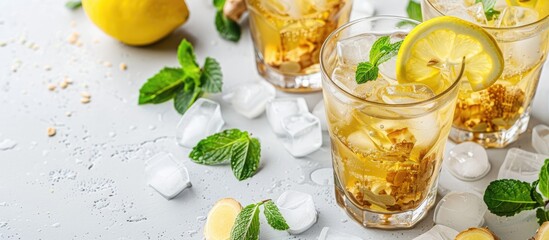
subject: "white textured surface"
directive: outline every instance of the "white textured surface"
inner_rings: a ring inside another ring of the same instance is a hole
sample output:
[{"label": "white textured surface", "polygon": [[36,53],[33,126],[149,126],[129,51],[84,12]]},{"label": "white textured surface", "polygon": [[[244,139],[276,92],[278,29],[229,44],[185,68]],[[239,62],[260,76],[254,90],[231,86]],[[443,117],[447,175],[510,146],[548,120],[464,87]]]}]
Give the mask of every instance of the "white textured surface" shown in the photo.
[{"label": "white textured surface", "polygon": [[[319,211],[318,223],[301,235],[291,237],[284,232],[274,232],[263,224],[262,239],[315,239],[325,226],[359,236],[364,239],[411,239],[430,229],[432,225],[432,213],[414,229],[398,231],[365,229],[352,221],[336,206],[332,186],[313,185],[309,176],[313,170],[330,166],[328,137],[322,149],[303,159],[295,159],[289,155],[271,131],[264,114],[250,121],[238,114],[217,95],[208,97],[221,103],[222,113],[226,121],[224,128],[240,128],[251,132],[262,142],[262,160],[259,172],[251,179],[239,183],[233,176],[229,166],[209,167],[195,164],[186,159],[189,151],[175,145],[175,127],[180,117],[170,104],[137,106],[138,90],[142,83],[164,66],[177,66],[176,47],[183,36],[193,42],[200,64],[209,55],[221,61],[226,87],[245,81],[259,79],[255,69],[251,41],[246,23],[241,41],[235,44],[221,40],[213,28],[214,10],[209,0],[187,0],[192,15],[187,23],[163,41],[148,47],[136,48],[123,45],[106,36],[88,21],[82,10],[69,11],[63,7],[65,0],[0,0],[0,141],[10,139],[17,143],[14,148],[0,151],[0,239],[202,239],[202,228],[209,209],[220,198],[233,197],[246,204],[269,198],[276,199],[285,189],[311,193]],[[146,185],[144,161],[162,150],[184,159],[194,186],[170,202],[166,200]],[[535,113],[549,124],[549,97],[548,71],[544,71],[534,108]],[[488,150],[492,168],[487,178],[473,184],[478,188],[496,177],[506,150]],[[378,14],[404,14],[406,0],[375,1]],[[61,82],[66,75],[75,81],[67,89],[47,90],[48,84]],[[278,96],[304,96],[311,108],[320,100],[321,94],[296,95],[277,92]],[[530,133],[526,133],[512,146],[531,150]],[[67,44],[67,37],[77,31],[84,46],[80,47]],[[91,104],[80,104],[80,94],[83,90],[91,93]],[[48,138],[46,128],[54,126],[58,135]],[[118,66],[122,61],[128,65],[128,71],[119,71]],[[458,181],[443,173],[443,181]],[[459,181],[452,186],[471,187]],[[112,67],[105,66],[104,61],[110,62]],[[533,120],[531,126],[541,121]]]}]

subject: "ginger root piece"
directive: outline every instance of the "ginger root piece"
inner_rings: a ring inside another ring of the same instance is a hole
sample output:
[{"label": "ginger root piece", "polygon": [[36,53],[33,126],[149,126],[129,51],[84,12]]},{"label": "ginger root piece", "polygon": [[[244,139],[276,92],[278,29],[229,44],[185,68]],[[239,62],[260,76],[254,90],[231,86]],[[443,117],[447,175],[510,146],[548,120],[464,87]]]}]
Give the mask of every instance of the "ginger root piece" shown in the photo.
[{"label": "ginger root piece", "polygon": [[206,240],[226,240],[230,238],[230,234],[233,226],[235,222],[236,218],[241,211],[242,207],[240,203],[234,199],[230,198],[225,198],[219,200],[211,209],[208,214],[206,223],[204,229],[204,236]]},{"label": "ginger root piece", "polygon": [[536,234],[532,239],[533,240],[549,240],[549,222],[544,222],[537,231]]},{"label": "ginger root piece", "polygon": [[499,240],[499,238],[492,232],[489,229],[485,228],[470,228],[466,230],[461,232],[456,236],[455,240]]},{"label": "ginger root piece", "polygon": [[247,9],[246,5],[245,0],[227,0],[224,6],[223,10],[223,14],[233,21],[238,22],[243,14]]}]

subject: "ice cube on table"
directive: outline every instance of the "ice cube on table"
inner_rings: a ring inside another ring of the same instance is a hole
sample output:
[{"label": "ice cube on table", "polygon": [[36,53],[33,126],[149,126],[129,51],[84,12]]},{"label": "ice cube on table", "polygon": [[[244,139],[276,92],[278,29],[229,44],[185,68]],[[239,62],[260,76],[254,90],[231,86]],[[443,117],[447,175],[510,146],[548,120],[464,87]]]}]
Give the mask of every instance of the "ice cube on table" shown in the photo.
[{"label": "ice cube on table", "polygon": [[203,98],[199,98],[184,114],[178,124],[176,130],[176,139],[178,144],[184,147],[191,148],[195,146],[201,140],[219,131],[224,124],[220,109],[220,106],[217,102]]},{"label": "ice cube on table", "polygon": [[174,158],[172,154],[166,153],[160,153],[155,155],[145,163],[145,172],[148,184],[161,195],[167,199],[172,199],[185,189],[191,187],[191,183],[187,169],[181,161]]},{"label": "ice cube on table", "polygon": [[321,100],[321,101],[317,103],[313,109],[312,114],[318,118],[320,122],[321,127],[323,131],[327,131],[328,129],[327,119],[326,114],[325,105],[323,100]]},{"label": "ice cube on table", "polygon": [[278,99],[273,99],[268,102],[266,108],[266,113],[268,121],[269,122],[274,133],[279,136],[284,136],[285,132],[282,126],[282,120],[287,117],[295,114],[304,113],[308,112],[308,107],[306,102],[304,98],[276,98]]},{"label": "ice cube on table", "polygon": [[266,105],[268,101],[274,99],[276,94],[276,89],[270,84],[264,81],[255,81],[251,82],[245,82],[241,83],[234,87],[227,90],[225,95],[222,96],[224,100],[232,105],[235,111],[244,116],[250,119],[257,117],[262,114],[265,110]]},{"label": "ice cube on table", "polygon": [[319,119],[315,116],[307,112],[286,117],[282,121],[282,126],[285,132],[285,136],[283,140],[283,145],[289,153],[295,157],[303,157],[319,149],[322,144],[322,132]]},{"label": "ice cube on table", "polygon": [[443,225],[454,229],[460,232],[472,227],[480,227],[484,222],[484,215],[487,210],[486,206],[482,199],[477,194],[466,192],[450,192],[440,200],[435,209],[434,214],[434,220],[435,224]]},{"label": "ice cube on table", "polygon": [[290,228],[287,231],[291,234],[299,234],[305,231],[311,227],[317,220],[317,213],[313,199],[311,195],[306,193],[296,191],[288,190],[281,194],[277,200],[276,204],[287,223]]},{"label": "ice cube on table", "polygon": [[434,225],[430,230],[419,236],[413,239],[414,240],[452,240],[456,237],[459,232],[449,227],[442,225]]},{"label": "ice cube on table", "polygon": [[380,89],[378,93],[380,98],[386,103],[391,104],[402,104],[413,103],[422,101],[427,100],[435,96],[435,94],[427,85],[423,84],[399,84],[397,85],[390,85]]},{"label": "ice cube on table", "polygon": [[549,155],[549,127],[545,125],[541,124],[536,126],[535,126],[532,131],[532,145],[535,150],[539,153],[542,154]]},{"label": "ice cube on table", "polygon": [[538,179],[539,173],[543,164],[545,159],[549,158],[549,156],[534,153],[526,151],[516,148],[509,149],[505,158],[500,168],[498,175],[498,179],[516,179],[530,183]]},{"label": "ice cube on table", "polygon": [[503,237],[506,239],[530,239],[533,232],[534,234],[539,226],[537,222],[536,213],[535,211],[523,211],[518,213],[511,217],[501,217],[491,213],[488,210],[485,215],[486,226],[498,236]]},{"label": "ice cube on table", "polygon": [[318,240],[363,240],[362,238],[343,232],[338,231],[331,229],[328,227],[324,227],[321,232],[318,238]]},{"label": "ice cube on table", "polygon": [[452,148],[444,161],[445,166],[450,173],[457,178],[464,181],[474,181],[482,178],[490,171],[491,167],[486,150],[479,144],[472,142],[465,142],[459,144]]},{"label": "ice cube on table", "polygon": [[353,4],[353,10],[355,10],[360,13],[360,17],[369,17],[374,15],[376,9],[371,1],[372,0],[355,0]]},{"label": "ice cube on table", "polygon": [[504,27],[513,27],[520,26],[532,23],[538,21],[538,15],[537,10],[524,7],[512,6],[507,6],[502,10],[497,19],[494,25],[499,28]]}]

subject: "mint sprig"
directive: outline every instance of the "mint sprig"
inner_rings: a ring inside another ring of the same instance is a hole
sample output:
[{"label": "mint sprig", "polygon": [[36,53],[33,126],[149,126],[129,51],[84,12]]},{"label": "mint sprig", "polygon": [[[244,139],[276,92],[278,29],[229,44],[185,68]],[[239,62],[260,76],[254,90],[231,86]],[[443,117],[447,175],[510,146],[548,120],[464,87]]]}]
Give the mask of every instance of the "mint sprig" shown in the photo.
[{"label": "mint sprig", "polygon": [[189,156],[195,163],[207,165],[215,165],[230,162],[233,173],[238,180],[244,180],[253,176],[258,168],[260,160],[260,152],[261,148],[258,138],[252,138],[248,132],[237,130],[239,129],[228,129],[210,136],[202,140],[194,147]]},{"label": "mint sprig", "polygon": [[498,0],[475,0],[475,3],[482,3],[485,15],[488,21],[490,21],[498,17],[500,13],[499,11],[493,9],[497,1]]},{"label": "mint sprig", "polygon": [[82,6],[82,2],[79,0],[75,0],[73,1],[69,1],[65,3],[65,7],[69,8],[67,9],[75,10],[81,7]]},{"label": "mint sprig", "polygon": [[500,216],[512,216],[523,211],[536,209],[536,215],[540,225],[544,222],[549,220],[549,212],[543,208],[549,203],[543,199],[549,199],[549,183],[547,179],[549,174],[549,159],[546,159],[542,167],[539,175],[539,179],[530,184],[530,183],[525,182],[514,179],[502,179],[491,182],[484,193],[484,201],[491,213]]},{"label": "mint sprig", "polygon": [[223,10],[226,0],[214,0],[213,3],[217,11],[215,18],[215,23],[216,29],[222,38],[230,41],[237,42],[239,41],[241,34],[241,29],[239,24],[233,20],[225,16]]},{"label": "mint sprig", "polygon": [[409,2],[407,6],[406,11],[408,15],[408,17],[414,20],[421,22],[422,20],[422,16],[421,7],[420,3],[415,1],[416,0],[409,0]]},{"label": "mint sprig", "polygon": [[264,206],[264,214],[270,226],[277,230],[285,230],[290,229],[284,218],[280,212],[277,206],[270,200],[265,200],[255,204],[251,204],[247,206],[240,212],[235,221],[235,223],[231,231],[230,238],[232,240],[255,240],[259,239],[259,234],[260,224],[259,220],[260,210],[260,206]]},{"label": "mint sprig", "polygon": [[214,58],[207,57],[202,70],[196,62],[196,57],[192,45],[185,39],[181,41],[178,48],[177,55],[180,68],[175,68],[165,67],[152,77],[141,87],[138,102],[139,105],[146,104],[158,104],[174,99],[174,106],[177,111],[182,114],[200,97],[205,93],[216,93],[221,91],[222,85],[222,74],[220,65]]},{"label": "mint sprig", "polygon": [[359,63],[357,67],[355,79],[358,84],[362,84],[367,82],[373,80],[377,79],[379,70],[379,65],[384,62],[397,55],[399,49],[402,43],[402,41],[391,43],[389,36],[383,36],[376,40],[373,45],[369,53],[369,61]]}]

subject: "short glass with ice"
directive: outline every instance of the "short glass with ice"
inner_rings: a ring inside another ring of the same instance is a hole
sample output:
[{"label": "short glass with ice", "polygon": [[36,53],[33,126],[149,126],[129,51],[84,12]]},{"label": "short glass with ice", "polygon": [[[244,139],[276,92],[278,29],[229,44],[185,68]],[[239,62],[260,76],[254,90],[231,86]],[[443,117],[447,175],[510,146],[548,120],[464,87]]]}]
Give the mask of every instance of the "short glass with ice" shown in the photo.
[{"label": "short glass with ice", "polygon": [[438,175],[446,142],[450,129],[459,87],[460,73],[448,77],[448,86],[435,92],[426,85],[413,83],[399,84],[396,79],[396,56],[381,65],[378,79],[358,85],[355,80],[355,71],[358,63],[367,61],[372,44],[381,36],[390,36],[392,42],[402,40],[413,27],[419,23],[409,19],[379,16],[361,19],[347,24],[338,29],[328,37],[321,51],[321,68],[323,84],[323,91],[332,149],[332,157],[335,181],[335,192],[337,203],[355,220],[364,226],[387,229],[412,227],[423,218],[435,201]]},{"label": "short glass with ice", "polygon": [[246,0],[249,11],[250,29],[254,45],[258,72],[270,83],[282,90],[293,92],[307,92],[320,90],[321,84],[319,73],[319,54],[321,46],[327,36],[335,29],[348,21],[352,3],[350,0]]},{"label": "short glass with ice", "polygon": [[[485,9],[481,2],[472,0],[423,0],[422,5],[423,19],[427,20],[442,15],[456,16],[480,25],[494,36],[504,56],[505,65],[503,73],[495,84],[485,90],[474,92],[465,80],[460,92],[454,118],[450,138],[457,142],[474,141],[486,147],[504,147],[516,140],[527,128],[529,119],[530,105],[536,91],[542,68],[546,59],[549,46],[549,0],[521,0],[513,1],[497,0],[492,9]],[[507,2],[516,2],[519,6],[509,6]],[[466,79],[472,76],[463,76]]]}]

